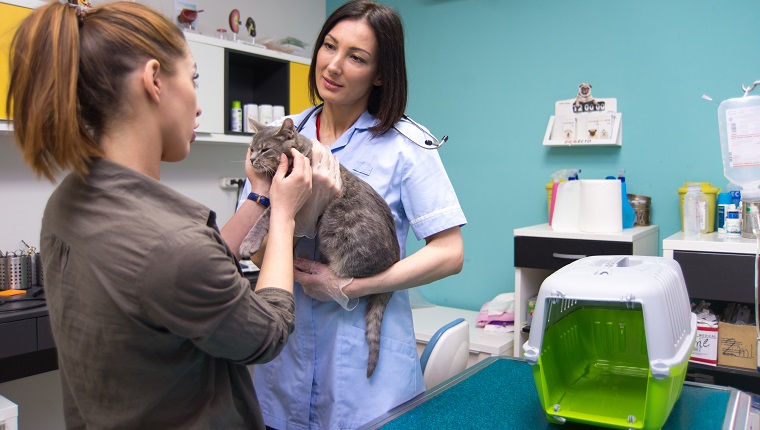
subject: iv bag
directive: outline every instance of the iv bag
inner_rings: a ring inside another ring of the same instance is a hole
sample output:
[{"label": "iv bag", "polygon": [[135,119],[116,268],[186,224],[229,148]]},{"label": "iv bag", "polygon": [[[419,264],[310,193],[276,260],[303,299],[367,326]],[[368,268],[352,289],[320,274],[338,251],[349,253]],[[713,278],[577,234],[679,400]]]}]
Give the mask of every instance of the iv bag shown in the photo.
[{"label": "iv bag", "polygon": [[760,96],[749,96],[745,97],[728,99],[721,102],[718,111],[719,127],[722,157],[725,177],[730,181],[740,186],[744,189],[755,189],[760,187]]}]

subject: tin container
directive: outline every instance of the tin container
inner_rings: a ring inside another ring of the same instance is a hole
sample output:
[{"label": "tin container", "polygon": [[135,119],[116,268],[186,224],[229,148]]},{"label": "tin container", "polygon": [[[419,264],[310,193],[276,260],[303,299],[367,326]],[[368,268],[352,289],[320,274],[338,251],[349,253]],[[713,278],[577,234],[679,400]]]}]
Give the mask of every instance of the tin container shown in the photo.
[{"label": "tin container", "polygon": [[32,275],[31,274],[31,258],[26,255],[17,256],[13,255],[7,255],[2,258],[3,262],[3,283],[0,289],[7,290],[18,290],[31,288]]},{"label": "tin container", "polygon": [[651,222],[651,214],[650,210],[651,204],[651,198],[647,196],[632,194],[627,194],[628,200],[635,213],[635,220],[634,225],[641,226],[648,226]]},{"label": "tin container", "polygon": [[740,208],[742,221],[741,234],[742,238],[756,239],[757,237],[754,232],[755,231],[760,230],[760,215],[760,190],[754,189],[744,190],[743,189],[741,197],[742,198]]}]

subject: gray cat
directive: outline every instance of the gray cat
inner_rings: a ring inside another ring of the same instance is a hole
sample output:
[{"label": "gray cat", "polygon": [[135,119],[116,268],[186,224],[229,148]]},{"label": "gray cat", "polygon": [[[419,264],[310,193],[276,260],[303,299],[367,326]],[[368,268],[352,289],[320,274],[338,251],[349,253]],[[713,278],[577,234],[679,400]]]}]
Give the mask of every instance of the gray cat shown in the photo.
[{"label": "gray cat", "polygon": [[[390,208],[380,195],[368,184],[340,165],[342,189],[328,204],[318,220],[316,241],[324,263],[340,278],[367,277],[382,272],[400,259],[400,250],[396,234],[394,221]],[[297,133],[291,118],[286,118],[281,127],[263,125],[251,120],[255,133],[250,144],[251,152],[250,162],[257,172],[273,176],[279,164],[280,154],[284,152],[292,162],[291,148],[295,148],[311,160],[312,148],[311,140]],[[371,377],[376,367],[379,356],[380,333],[385,307],[393,294],[388,292],[368,296],[365,318],[366,324],[366,338],[369,349],[367,377]],[[241,244],[240,253],[245,256],[256,253],[268,231],[270,210],[268,207]]]}]

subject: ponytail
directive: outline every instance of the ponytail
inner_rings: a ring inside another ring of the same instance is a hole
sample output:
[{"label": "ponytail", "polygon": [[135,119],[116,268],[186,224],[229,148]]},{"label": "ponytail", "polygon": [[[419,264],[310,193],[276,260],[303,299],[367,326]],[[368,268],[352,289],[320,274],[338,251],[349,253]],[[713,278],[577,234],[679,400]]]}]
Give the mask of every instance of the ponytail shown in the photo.
[{"label": "ponytail", "polygon": [[10,52],[10,83],[6,109],[12,116],[16,141],[26,162],[39,178],[43,176],[53,183],[60,172],[68,170],[83,178],[88,172],[92,159],[104,156],[97,140],[105,128],[123,112],[124,77],[150,59],[157,59],[167,73],[173,73],[175,61],[185,55],[188,49],[181,30],[158,12],[144,5],[130,2],[111,2],[92,8],[72,7],[65,3],[54,1],[39,8],[22,21],[12,41]]},{"label": "ponytail", "polygon": [[80,117],[77,96],[77,81],[80,52],[79,45],[79,21],[74,10],[59,2],[52,2],[36,11],[21,23],[12,41],[10,61],[10,83],[7,111],[12,114],[16,141],[20,148],[24,159],[38,177],[44,176],[53,183],[61,169],[70,169],[82,176],[87,173],[87,165],[90,158],[100,156],[102,153]]}]

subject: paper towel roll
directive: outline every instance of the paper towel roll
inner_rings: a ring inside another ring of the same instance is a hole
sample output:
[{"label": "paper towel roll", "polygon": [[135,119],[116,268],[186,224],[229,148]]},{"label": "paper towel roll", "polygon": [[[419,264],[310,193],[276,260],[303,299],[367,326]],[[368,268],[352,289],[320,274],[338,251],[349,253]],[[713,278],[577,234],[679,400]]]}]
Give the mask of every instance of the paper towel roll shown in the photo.
[{"label": "paper towel roll", "polygon": [[622,200],[621,184],[619,180],[608,180],[582,180],[580,199],[580,216],[579,225],[581,231],[595,233],[616,233],[622,231]]}]

